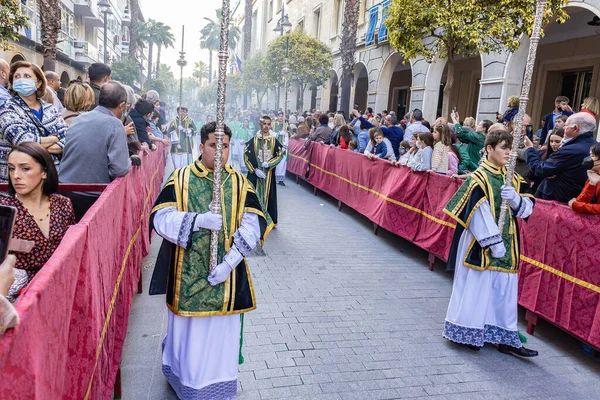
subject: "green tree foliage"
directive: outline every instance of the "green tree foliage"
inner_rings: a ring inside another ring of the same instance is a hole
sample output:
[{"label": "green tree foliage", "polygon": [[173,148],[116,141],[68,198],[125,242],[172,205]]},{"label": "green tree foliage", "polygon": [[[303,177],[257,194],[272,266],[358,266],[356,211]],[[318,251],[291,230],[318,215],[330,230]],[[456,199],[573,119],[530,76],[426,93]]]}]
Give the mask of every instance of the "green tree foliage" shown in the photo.
[{"label": "green tree foliage", "polygon": [[192,76],[196,81],[199,84],[201,84],[203,79],[208,78],[209,75],[208,70],[208,66],[203,61],[199,61],[194,63],[194,67],[193,71]]},{"label": "green tree foliage", "polygon": [[161,63],[161,53],[162,47],[168,48],[170,47],[174,47],[175,41],[175,37],[171,31],[171,27],[162,23],[163,22],[158,22],[156,32],[157,55],[156,66],[156,73],[158,73],[158,70]]},{"label": "green tree foliage", "polygon": [[20,30],[24,27],[28,26],[28,19],[20,10],[18,1],[14,0],[0,0],[0,49],[4,50],[8,50],[12,47],[8,40],[18,40]]},{"label": "green tree foliage", "polygon": [[175,79],[174,75],[169,66],[161,64],[156,78],[148,81],[146,85],[146,90],[154,90],[158,91],[160,95],[165,97],[178,95],[179,85],[179,81]]},{"label": "green tree foliage", "polygon": [[216,80],[204,87],[199,90],[197,98],[203,105],[207,106],[216,104],[217,94],[217,82]]},{"label": "green tree foliage", "polygon": [[[442,115],[449,115],[449,103],[454,81],[454,58],[458,56],[470,57],[482,53],[488,53],[505,50],[514,51],[518,48],[521,35],[531,33],[535,12],[536,0],[393,0],[385,23],[389,31],[390,44],[403,56],[405,61],[420,56],[428,60],[436,58],[447,59],[448,77],[444,90],[444,97]],[[560,21],[566,20],[567,16],[561,8],[566,4],[567,0],[548,0],[545,12],[545,25],[553,15]]]},{"label": "green tree foliage", "polygon": [[266,74],[265,70],[268,66],[266,62],[264,53],[255,53],[243,63],[241,77],[241,85],[243,93],[251,97],[253,93],[256,93],[257,101],[260,106],[262,104],[262,100],[269,89],[275,86],[267,83],[265,78]]},{"label": "green tree foliage", "polygon": [[[216,19],[214,20],[207,17],[203,17],[207,24],[201,29],[200,47],[209,51],[209,63],[208,67],[209,71],[209,83],[211,83],[213,78],[212,68],[213,58],[213,52],[218,52],[220,48],[220,29],[222,17],[222,9],[216,9]],[[240,38],[240,29],[232,22],[230,22],[228,38],[228,46],[230,51],[234,51]]]},{"label": "green tree foliage", "polygon": [[[315,86],[321,86],[328,80],[333,58],[331,49],[325,44],[314,38],[300,32],[292,32],[278,38],[271,42],[268,47],[265,57],[266,66],[264,70],[265,82],[273,85],[284,80],[282,70],[285,65],[286,55],[286,40],[289,40],[289,52],[287,65],[290,70],[288,77],[288,84],[293,85],[297,85],[301,93],[304,93],[306,89]],[[298,105],[302,109],[302,103]]]},{"label": "green tree foliage", "polygon": [[139,65],[134,61],[127,59],[123,59],[123,60],[112,63],[111,68],[111,78],[133,87],[139,85],[141,81],[141,73]]}]

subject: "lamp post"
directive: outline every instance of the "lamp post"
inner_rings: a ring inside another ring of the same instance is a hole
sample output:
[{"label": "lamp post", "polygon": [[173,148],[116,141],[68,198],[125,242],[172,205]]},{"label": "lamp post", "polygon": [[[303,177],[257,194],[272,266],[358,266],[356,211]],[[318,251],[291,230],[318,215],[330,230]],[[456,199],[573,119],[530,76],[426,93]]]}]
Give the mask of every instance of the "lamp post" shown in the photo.
[{"label": "lamp post", "polygon": [[179,105],[181,108],[182,104],[182,96],[183,74],[183,68],[187,65],[187,61],[185,60],[184,43],[184,32],[185,26],[182,26],[182,45],[179,59],[177,60],[177,64],[180,68],[180,76],[179,97]]},{"label": "lamp post", "polygon": [[288,95],[287,84],[287,78],[291,71],[288,67],[288,61],[289,41],[289,37],[286,37],[285,60],[285,65],[283,69],[282,67],[282,75],[284,78],[284,92],[285,92],[284,96],[283,117],[284,121],[283,123],[285,127],[286,114],[287,110]]},{"label": "lamp post", "polygon": [[[282,2],[281,16],[277,23],[276,27],[274,28],[274,32],[279,32],[280,37],[284,35],[284,30],[291,28],[292,24],[290,22],[288,17],[285,13],[285,2]],[[276,107],[274,108],[279,109],[280,90],[281,86],[279,82],[277,88]],[[286,64],[287,62],[287,48],[286,50]],[[285,116],[285,110],[284,112],[284,118]],[[286,66],[287,68],[287,63]]]},{"label": "lamp post", "polygon": [[100,0],[97,5],[100,10],[103,14],[103,26],[104,30],[103,41],[104,52],[103,57],[103,63],[108,65],[108,58],[107,35],[107,25],[108,15],[112,15],[111,7],[110,3],[106,0]]}]

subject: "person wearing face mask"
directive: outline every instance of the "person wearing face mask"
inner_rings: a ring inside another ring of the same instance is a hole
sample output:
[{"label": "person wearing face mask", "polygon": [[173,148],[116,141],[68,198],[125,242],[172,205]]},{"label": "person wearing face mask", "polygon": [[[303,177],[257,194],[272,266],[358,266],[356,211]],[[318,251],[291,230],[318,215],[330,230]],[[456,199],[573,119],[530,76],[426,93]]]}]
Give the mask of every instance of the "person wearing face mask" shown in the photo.
[{"label": "person wearing face mask", "polygon": [[4,60],[0,58],[0,108],[3,103],[12,97],[9,92],[7,88],[8,84],[8,78],[10,67],[8,63]]},{"label": "person wearing face mask", "polygon": [[600,183],[600,144],[596,143],[590,148],[590,156],[585,158],[582,165],[587,169],[587,173],[588,179],[580,195],[576,198],[570,200],[568,204],[575,212],[579,213],[600,215],[600,185],[597,183]]},{"label": "person wearing face mask", "polygon": [[24,61],[19,61],[12,64],[9,73],[8,80],[10,88],[10,92],[13,96],[0,107],[0,182],[6,182],[8,178],[7,159],[8,152],[14,147],[25,142],[37,142],[52,154],[54,164],[58,168],[60,161],[58,156],[62,154],[64,145],[65,134],[67,127],[62,117],[52,105],[40,99],[46,94],[46,79],[42,71],[37,65]]},{"label": "person wearing face mask", "polygon": [[[120,119],[126,109],[127,93],[124,87],[118,82],[110,81],[102,86],[99,99],[99,105],[91,111],[81,115],[74,120],[68,130],[64,153],[60,168],[60,183],[109,183],[118,177],[126,175],[130,168],[130,164],[125,129]],[[101,193],[79,192],[69,192],[64,194],[72,200],[78,222],[99,197]]]}]

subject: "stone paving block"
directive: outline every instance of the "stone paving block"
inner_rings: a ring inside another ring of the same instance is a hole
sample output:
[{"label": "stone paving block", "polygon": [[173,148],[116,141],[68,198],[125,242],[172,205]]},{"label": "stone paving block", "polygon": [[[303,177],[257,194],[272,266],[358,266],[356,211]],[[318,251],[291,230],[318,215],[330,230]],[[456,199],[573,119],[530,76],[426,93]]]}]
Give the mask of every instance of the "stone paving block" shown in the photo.
[{"label": "stone paving block", "polygon": [[285,376],[285,373],[284,373],[282,368],[279,367],[275,368],[262,370],[258,370],[254,371],[255,379],[257,380],[276,377],[280,377]]},{"label": "stone paving block", "polygon": [[277,387],[279,388],[263,389],[259,389],[260,395],[262,400],[269,399],[285,399],[291,397],[291,392],[289,387]]},{"label": "stone paving block", "polygon": [[303,383],[300,377],[298,376],[284,376],[286,377],[281,377],[271,378],[271,382],[274,388],[275,387],[288,387],[298,385],[302,385]]}]

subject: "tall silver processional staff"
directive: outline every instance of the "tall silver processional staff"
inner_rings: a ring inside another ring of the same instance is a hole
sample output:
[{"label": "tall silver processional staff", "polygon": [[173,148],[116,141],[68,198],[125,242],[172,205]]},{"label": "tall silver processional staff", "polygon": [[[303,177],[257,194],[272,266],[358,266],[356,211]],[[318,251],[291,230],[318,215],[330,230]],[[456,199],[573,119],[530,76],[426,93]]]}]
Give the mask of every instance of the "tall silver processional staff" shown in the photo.
[{"label": "tall silver processional staff", "polygon": [[[222,0],[222,14],[220,34],[220,49],[218,55],[218,75],[217,98],[216,125],[215,138],[216,136],[216,147],[214,165],[213,199],[210,208],[211,212],[221,214],[221,171],[222,167],[221,158],[223,150],[224,128],[224,119],[226,95],[226,77],[228,57],[228,40],[230,12],[230,0]],[[210,252],[210,272],[217,266],[219,231],[211,231]]]},{"label": "tall silver processional staff", "polygon": [[[522,139],[521,136],[524,116],[529,98],[529,94],[536,57],[537,49],[540,39],[541,29],[543,21],[544,11],[547,0],[538,0],[536,3],[536,10],[527,61],[522,86],[518,113],[515,119],[516,123],[513,135],[514,137],[510,156],[507,168],[507,174],[505,180],[505,186],[512,186],[519,146]],[[504,200],[501,206],[501,210],[498,223],[499,230],[501,235],[503,231],[507,212],[509,208],[509,204],[508,200]]]}]

